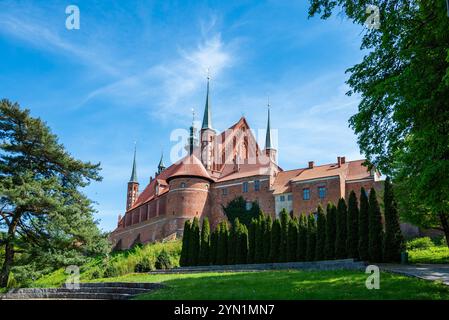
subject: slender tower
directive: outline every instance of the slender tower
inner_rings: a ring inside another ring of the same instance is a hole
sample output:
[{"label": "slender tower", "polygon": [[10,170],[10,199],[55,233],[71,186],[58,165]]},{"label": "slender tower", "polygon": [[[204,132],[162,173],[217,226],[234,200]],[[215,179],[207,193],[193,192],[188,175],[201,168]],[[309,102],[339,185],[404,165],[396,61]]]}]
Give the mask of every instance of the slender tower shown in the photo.
[{"label": "slender tower", "polygon": [[200,136],[201,142],[201,160],[203,164],[207,170],[211,170],[213,161],[212,157],[213,153],[213,148],[214,138],[216,134],[215,130],[212,128],[211,109],[209,92],[210,77],[208,73],[207,82],[207,90],[205,108],[201,130]]},{"label": "slender tower", "polygon": [[136,166],[136,147],[135,145],[133,164],[131,177],[129,183],[128,181],[127,196],[126,210],[129,210],[133,204],[134,204],[137,199],[139,187],[139,184],[137,179]]},{"label": "slender tower", "polygon": [[159,175],[160,173],[166,169],[166,168],[163,161],[163,153],[162,151],[160,161],[158,165],[158,170],[157,174]]},{"label": "slender tower", "polygon": [[273,148],[271,138],[270,116],[270,110],[271,106],[268,98],[267,108],[268,110],[267,130],[266,134],[265,149],[265,153],[275,164],[276,162],[276,160],[277,150]]}]

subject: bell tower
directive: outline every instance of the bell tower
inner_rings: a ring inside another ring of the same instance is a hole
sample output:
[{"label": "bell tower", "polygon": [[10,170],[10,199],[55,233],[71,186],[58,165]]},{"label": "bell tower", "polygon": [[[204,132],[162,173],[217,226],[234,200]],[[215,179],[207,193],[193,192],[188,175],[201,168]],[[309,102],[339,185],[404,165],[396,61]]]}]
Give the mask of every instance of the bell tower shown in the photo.
[{"label": "bell tower", "polygon": [[139,184],[137,179],[136,166],[136,147],[135,145],[133,164],[131,177],[129,183],[128,181],[127,194],[126,210],[130,209],[137,199],[139,188]]},{"label": "bell tower", "polygon": [[201,130],[200,132],[201,160],[204,166],[207,170],[211,170],[213,161],[213,149],[214,141],[216,133],[214,129],[212,128],[211,109],[209,93],[210,80],[210,76],[208,74],[207,81],[207,90],[205,108]]},{"label": "bell tower", "polygon": [[267,129],[266,134],[265,149],[264,151],[266,155],[267,156],[275,163],[277,163],[276,158],[277,154],[277,150],[272,146],[271,136],[270,117],[270,111],[271,105],[269,101],[269,99],[267,105],[268,112]]}]

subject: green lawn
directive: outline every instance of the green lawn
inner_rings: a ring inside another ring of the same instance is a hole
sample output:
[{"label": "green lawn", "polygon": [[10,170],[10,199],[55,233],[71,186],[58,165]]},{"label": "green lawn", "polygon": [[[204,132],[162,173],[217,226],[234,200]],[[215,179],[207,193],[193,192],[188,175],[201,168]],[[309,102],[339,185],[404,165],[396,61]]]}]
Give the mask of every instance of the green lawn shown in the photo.
[{"label": "green lawn", "polygon": [[367,276],[364,272],[352,271],[268,271],[266,272],[225,273],[177,274],[161,275],[131,274],[114,278],[98,279],[93,281],[146,282],[160,282],[168,287],[149,294],[138,296],[137,299],[151,300],[188,299],[216,299],[225,300],[240,299],[244,300],[251,299],[444,299],[449,300],[449,287],[438,283],[387,273],[381,273],[380,290],[369,290],[364,286]]},{"label": "green lawn", "polygon": [[422,249],[408,250],[409,256],[409,263],[449,263],[449,248],[446,246],[435,246],[428,248]]}]

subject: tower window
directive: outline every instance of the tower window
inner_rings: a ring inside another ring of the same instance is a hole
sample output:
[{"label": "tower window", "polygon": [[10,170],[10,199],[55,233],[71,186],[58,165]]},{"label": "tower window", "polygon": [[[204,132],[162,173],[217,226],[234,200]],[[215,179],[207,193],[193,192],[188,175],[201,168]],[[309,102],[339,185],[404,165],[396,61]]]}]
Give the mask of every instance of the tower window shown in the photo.
[{"label": "tower window", "polygon": [[326,187],[322,186],[323,187],[318,187],[319,198],[322,199],[324,199],[326,196]]},{"label": "tower window", "polygon": [[254,183],[254,189],[255,191],[259,191],[260,189],[260,182],[259,180],[255,180]]},{"label": "tower window", "polygon": [[186,183],[184,182],[182,182],[180,186],[182,188],[186,188]]},{"label": "tower window", "polygon": [[305,188],[304,190],[303,188],[303,200],[310,200],[310,190],[309,188]]},{"label": "tower window", "polygon": [[224,196],[228,195],[228,189],[227,188],[223,188],[222,191],[222,195]]},{"label": "tower window", "polygon": [[244,182],[243,185],[243,191],[244,193],[248,192],[248,182]]},{"label": "tower window", "polygon": [[289,201],[292,201],[292,196],[290,193],[287,197],[288,202]]},{"label": "tower window", "polygon": [[283,202],[285,201],[285,196],[283,195],[280,196],[280,201]]}]

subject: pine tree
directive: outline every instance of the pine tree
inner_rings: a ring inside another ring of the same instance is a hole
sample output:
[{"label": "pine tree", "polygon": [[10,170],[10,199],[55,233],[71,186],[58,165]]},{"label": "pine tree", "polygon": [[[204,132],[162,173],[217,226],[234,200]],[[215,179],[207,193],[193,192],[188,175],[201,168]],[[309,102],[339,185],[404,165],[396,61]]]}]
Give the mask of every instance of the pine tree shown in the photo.
[{"label": "pine tree", "polygon": [[316,246],[316,222],[314,214],[309,214],[308,218],[307,219],[308,223],[307,236],[306,261],[313,261],[315,260]]},{"label": "pine tree", "polygon": [[287,253],[288,233],[288,228],[290,217],[288,213],[284,207],[280,213],[281,230],[281,234],[280,255],[280,262],[286,262],[287,260]]},{"label": "pine tree", "polygon": [[218,237],[217,250],[217,264],[220,265],[226,265],[227,263],[227,250],[229,233],[228,229],[228,225],[226,221],[222,221],[221,224],[220,222],[221,226],[219,229]]},{"label": "pine tree", "polygon": [[376,191],[372,187],[369,196],[369,256],[370,262],[382,262],[383,234],[382,224],[382,220],[380,208],[377,198]]},{"label": "pine tree", "polygon": [[255,231],[256,229],[255,236],[255,263],[263,263],[264,259],[263,255],[264,253],[263,249],[263,245],[265,229],[265,225],[263,216],[260,216],[257,220],[256,226]]},{"label": "pine tree", "polygon": [[189,265],[192,266],[197,266],[199,262],[200,242],[200,234],[199,221],[197,217],[195,217],[192,224],[191,229],[189,243]]},{"label": "pine tree", "polygon": [[255,259],[256,238],[256,228],[257,220],[253,218],[249,226],[248,233],[248,263],[254,263]]},{"label": "pine tree", "polygon": [[324,213],[323,209],[320,204],[317,209],[317,228],[316,245],[315,260],[319,261],[321,260],[325,260],[326,258],[325,250],[326,240],[326,217]]},{"label": "pine tree", "polygon": [[330,203],[328,203],[326,211],[326,243],[325,247],[326,259],[331,260],[335,259],[335,252],[336,230],[336,219],[337,209],[334,204]]},{"label": "pine tree", "polygon": [[295,219],[291,219],[289,220],[288,231],[287,254],[287,260],[288,262],[292,262],[296,261],[297,248],[298,240],[298,227],[297,220]]},{"label": "pine tree", "polygon": [[210,226],[209,221],[207,217],[206,216],[203,220],[201,232],[200,254],[199,263],[201,265],[209,265],[210,263]]},{"label": "pine tree", "polygon": [[347,231],[347,253],[349,258],[359,259],[358,246],[359,238],[358,233],[359,229],[358,222],[359,214],[358,203],[356,195],[353,189],[350,193],[348,203]]},{"label": "pine tree", "polygon": [[297,255],[297,261],[306,261],[307,242],[308,226],[308,221],[306,215],[303,213],[301,213],[298,220],[298,234]]},{"label": "pine tree", "polygon": [[235,253],[236,258],[235,260],[236,264],[243,264],[247,263],[248,247],[248,231],[245,225],[241,223],[238,227],[237,232],[236,255]]},{"label": "pine tree", "polygon": [[182,267],[190,265],[189,264],[189,245],[191,224],[190,220],[186,220],[184,226],[182,242],[182,247],[180,260],[180,264]]},{"label": "pine tree", "polygon": [[347,258],[347,251],[346,247],[347,239],[347,208],[345,200],[342,198],[340,198],[337,208],[336,225],[336,236],[335,251],[335,255],[336,259],[343,259]]},{"label": "pine tree", "polygon": [[359,234],[358,249],[360,260],[367,261],[369,260],[369,203],[366,191],[362,186],[361,190],[360,197],[359,224],[359,229],[358,236]]},{"label": "pine tree", "polygon": [[280,219],[275,219],[273,223],[271,235],[270,257],[270,262],[280,262],[279,256],[281,241],[281,224],[279,220]]},{"label": "pine tree", "polygon": [[393,190],[393,186],[389,177],[388,176],[385,182],[384,195],[384,206],[385,226],[385,230],[384,249],[383,258],[385,262],[400,262],[401,258],[401,252],[403,249],[404,241],[400,227],[399,219],[396,202],[394,196]]},{"label": "pine tree", "polygon": [[272,219],[270,215],[267,215],[265,219],[265,226],[263,240],[263,262],[269,262],[270,260],[270,253],[271,239],[272,223]]}]

